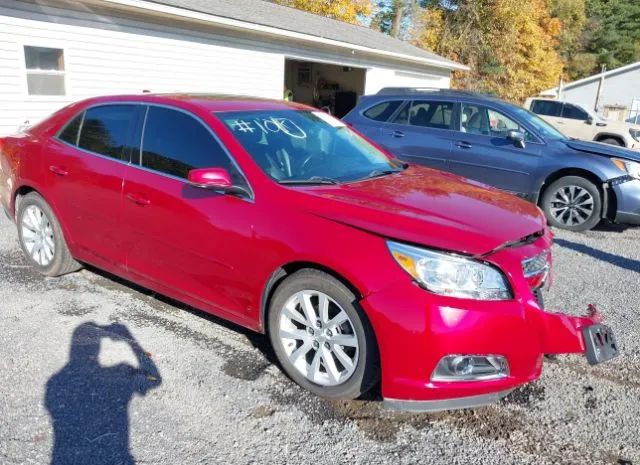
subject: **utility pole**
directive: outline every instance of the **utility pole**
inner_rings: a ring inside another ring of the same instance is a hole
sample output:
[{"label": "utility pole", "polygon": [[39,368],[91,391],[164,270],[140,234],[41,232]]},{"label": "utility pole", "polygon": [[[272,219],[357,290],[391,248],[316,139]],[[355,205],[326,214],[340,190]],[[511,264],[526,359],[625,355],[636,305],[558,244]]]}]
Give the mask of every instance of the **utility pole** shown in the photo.
[{"label": "utility pole", "polygon": [[605,78],[604,75],[607,69],[606,64],[603,64],[601,68],[601,73],[595,103],[594,111],[597,113],[600,105],[601,96],[603,91]]}]

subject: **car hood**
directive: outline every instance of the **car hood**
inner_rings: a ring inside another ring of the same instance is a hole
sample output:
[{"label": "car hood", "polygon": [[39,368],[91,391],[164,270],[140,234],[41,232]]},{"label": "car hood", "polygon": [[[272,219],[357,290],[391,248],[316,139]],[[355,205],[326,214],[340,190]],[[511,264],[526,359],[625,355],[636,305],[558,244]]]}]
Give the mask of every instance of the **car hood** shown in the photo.
[{"label": "car hood", "polygon": [[577,140],[567,140],[562,142],[574,150],[603,156],[624,158],[635,161],[640,161],[640,152],[638,152],[621,147],[615,147],[617,146],[602,143]]},{"label": "car hood", "polygon": [[[488,186],[447,173],[412,165],[403,172],[353,183],[318,187],[295,187],[304,197],[302,205],[309,213],[388,238],[440,249],[475,255],[485,254],[507,242],[518,240],[541,231],[545,226],[544,217],[535,205]],[[315,197],[314,201],[309,201],[309,197]]]}]

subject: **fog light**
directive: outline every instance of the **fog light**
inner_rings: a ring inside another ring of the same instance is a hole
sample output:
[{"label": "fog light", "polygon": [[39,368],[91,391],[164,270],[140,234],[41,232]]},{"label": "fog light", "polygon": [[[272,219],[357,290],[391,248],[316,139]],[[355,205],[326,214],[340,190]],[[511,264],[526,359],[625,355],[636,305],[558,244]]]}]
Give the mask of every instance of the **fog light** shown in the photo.
[{"label": "fog light", "polygon": [[433,381],[483,381],[503,378],[508,376],[509,372],[508,364],[505,357],[497,355],[448,355],[441,359],[433,373],[431,379]]}]

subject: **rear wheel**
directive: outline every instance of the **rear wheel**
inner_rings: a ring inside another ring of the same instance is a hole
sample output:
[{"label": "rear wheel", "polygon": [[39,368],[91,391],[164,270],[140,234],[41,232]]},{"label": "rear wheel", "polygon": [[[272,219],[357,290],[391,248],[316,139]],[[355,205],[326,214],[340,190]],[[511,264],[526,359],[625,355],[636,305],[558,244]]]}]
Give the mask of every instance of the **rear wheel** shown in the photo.
[{"label": "rear wheel", "polygon": [[278,359],[287,375],[300,385],[321,397],[339,399],[355,399],[368,391],[377,381],[379,376],[378,355],[375,337],[366,318],[358,307],[355,295],[341,282],[324,272],[309,269],[298,271],[285,279],[275,292],[269,310],[269,336]]},{"label": "rear wheel", "polygon": [[542,199],[541,205],[550,224],[556,227],[573,231],[583,231],[591,229],[597,225],[601,219],[602,203],[600,193],[595,184],[584,178],[577,176],[566,176],[555,181],[546,189]]},{"label": "rear wheel", "polygon": [[38,193],[32,192],[22,197],[19,203],[17,217],[17,222],[20,245],[27,258],[35,269],[44,275],[55,277],[75,271],[81,268],[80,264],[74,260],[69,251],[59,223],[47,202]]}]

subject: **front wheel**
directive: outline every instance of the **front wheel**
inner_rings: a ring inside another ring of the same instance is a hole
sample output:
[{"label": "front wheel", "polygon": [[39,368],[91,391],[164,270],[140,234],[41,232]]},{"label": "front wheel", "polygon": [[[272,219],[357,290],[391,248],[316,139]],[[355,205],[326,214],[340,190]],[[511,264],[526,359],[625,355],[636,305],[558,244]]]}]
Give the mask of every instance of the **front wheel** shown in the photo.
[{"label": "front wheel", "polygon": [[542,199],[541,206],[550,224],[556,227],[573,231],[584,231],[592,229],[600,222],[602,207],[601,195],[595,184],[584,178],[577,176],[567,176],[554,181],[545,191]]},{"label": "front wheel", "polygon": [[69,273],[78,270],[81,266],[70,254],[59,223],[52,210],[45,200],[38,193],[32,192],[23,197],[19,203],[17,215],[17,222],[19,239],[22,250],[35,269],[44,275],[54,277]]},{"label": "front wheel", "polygon": [[377,382],[379,375],[378,353],[374,335],[367,319],[359,308],[354,294],[341,282],[324,272],[309,269],[298,271],[285,279],[275,292],[269,310],[269,336],[278,360],[289,377],[306,389],[322,397],[336,399],[355,399],[365,393]]}]

